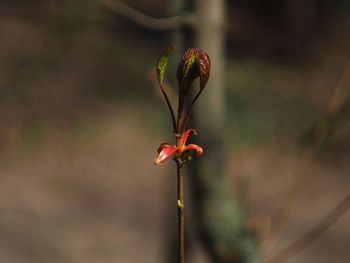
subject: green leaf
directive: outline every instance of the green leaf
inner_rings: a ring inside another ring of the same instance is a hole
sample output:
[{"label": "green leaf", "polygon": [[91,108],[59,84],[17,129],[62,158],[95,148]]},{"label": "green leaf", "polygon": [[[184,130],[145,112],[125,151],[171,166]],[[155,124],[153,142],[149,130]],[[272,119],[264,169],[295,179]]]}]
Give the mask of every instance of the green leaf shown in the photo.
[{"label": "green leaf", "polygon": [[159,84],[162,86],[165,75],[165,74],[167,67],[169,54],[174,50],[174,46],[172,45],[165,48],[159,58],[157,64],[157,76]]}]

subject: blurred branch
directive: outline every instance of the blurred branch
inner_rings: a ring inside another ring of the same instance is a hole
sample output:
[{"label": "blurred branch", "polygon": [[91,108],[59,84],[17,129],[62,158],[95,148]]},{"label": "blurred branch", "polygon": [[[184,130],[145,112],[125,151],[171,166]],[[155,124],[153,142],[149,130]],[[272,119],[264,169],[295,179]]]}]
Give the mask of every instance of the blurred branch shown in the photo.
[{"label": "blurred branch", "polygon": [[340,75],[339,80],[331,98],[330,98],[325,116],[318,124],[315,129],[315,136],[314,141],[309,149],[305,154],[304,162],[300,173],[296,174],[294,181],[289,191],[288,191],[280,208],[276,213],[275,220],[277,221],[272,229],[271,233],[272,245],[277,242],[286,227],[295,203],[296,198],[302,185],[304,179],[310,170],[323,143],[327,140],[335,121],[344,105],[348,96],[350,79],[350,64],[348,64]]},{"label": "blurred branch", "polygon": [[346,197],[333,208],[319,223],[308,232],[285,249],[270,259],[265,262],[267,263],[278,263],[286,261],[306,247],[316,240],[341,218],[350,207],[350,192]]},{"label": "blurred branch", "polygon": [[187,23],[187,24],[191,24],[190,21],[183,18],[179,16],[175,16],[166,18],[154,18],[143,13],[135,9],[130,6],[119,0],[100,0],[107,8],[117,14],[125,17],[137,24],[143,27],[153,30],[162,31],[178,29],[183,25]]}]

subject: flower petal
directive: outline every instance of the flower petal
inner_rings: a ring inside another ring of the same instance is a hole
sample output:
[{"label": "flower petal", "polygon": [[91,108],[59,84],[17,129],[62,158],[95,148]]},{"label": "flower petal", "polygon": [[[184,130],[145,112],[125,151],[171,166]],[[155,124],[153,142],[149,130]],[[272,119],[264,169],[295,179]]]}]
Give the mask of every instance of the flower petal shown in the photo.
[{"label": "flower petal", "polygon": [[180,143],[180,148],[186,147],[185,146],[186,142],[190,134],[191,135],[197,135],[197,134],[196,130],[192,129],[189,129],[185,131],[182,135]]},{"label": "flower petal", "polygon": [[173,145],[168,144],[164,143],[162,144],[161,144],[157,151],[158,153],[158,154],[155,159],[155,165],[157,165],[163,162],[172,156],[177,150],[177,148]]},{"label": "flower petal", "polygon": [[197,145],[194,144],[191,144],[187,145],[185,148],[184,146],[184,151],[190,151],[194,150],[196,151],[198,156],[201,156],[203,153],[203,148]]}]

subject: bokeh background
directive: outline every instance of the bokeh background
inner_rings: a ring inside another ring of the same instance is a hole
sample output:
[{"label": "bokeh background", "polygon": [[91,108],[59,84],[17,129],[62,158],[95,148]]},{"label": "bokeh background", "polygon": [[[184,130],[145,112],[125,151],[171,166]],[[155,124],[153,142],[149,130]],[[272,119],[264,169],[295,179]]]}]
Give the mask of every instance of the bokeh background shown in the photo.
[{"label": "bokeh background", "polygon": [[[172,140],[169,116],[155,83],[155,64],[161,50],[169,43],[176,40],[175,33],[178,29],[151,28],[130,17],[129,9],[114,0],[0,0],[0,261],[5,263],[56,262],[93,262],[144,263],[171,262],[176,230],[176,181],[173,163],[169,162],[157,168],[153,163],[157,147],[162,142]],[[249,214],[248,224],[256,230],[263,259],[269,259],[313,228],[349,194],[350,184],[350,105],[348,99],[350,84],[350,7],[348,1],[239,0],[225,2],[225,40],[222,44],[224,56],[223,67],[226,118],[225,145],[227,149],[224,179],[232,195],[241,200]],[[350,215],[347,211],[350,201],[341,204],[329,228],[323,225],[313,234],[316,239],[301,244],[302,249],[291,258],[282,258],[277,262],[350,262]],[[196,13],[190,0],[178,13],[176,1],[144,0],[123,0],[130,8],[156,18],[182,15],[191,21]],[[207,249],[201,245],[201,240],[194,233],[188,255],[191,262],[210,262]],[[291,209],[277,234],[272,229],[280,223],[278,216],[284,206]],[[183,36],[192,39],[194,28],[184,28]],[[293,193],[294,182],[301,177],[301,182]],[[211,1],[199,1],[201,5],[209,5]],[[198,162],[206,162],[205,155]]]}]

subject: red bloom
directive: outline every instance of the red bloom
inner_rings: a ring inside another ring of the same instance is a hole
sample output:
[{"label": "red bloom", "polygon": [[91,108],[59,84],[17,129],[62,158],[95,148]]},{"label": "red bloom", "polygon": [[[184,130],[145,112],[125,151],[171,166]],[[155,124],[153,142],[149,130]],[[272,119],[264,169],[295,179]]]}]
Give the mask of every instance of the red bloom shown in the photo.
[{"label": "red bloom", "polygon": [[189,136],[189,135],[194,134],[192,135],[197,135],[197,132],[193,129],[189,129],[183,133],[180,140],[179,146],[172,145],[165,143],[161,144],[157,151],[158,153],[157,157],[155,159],[155,163],[156,165],[160,164],[171,157],[173,155],[177,153],[182,155],[184,152],[189,151],[196,151],[198,156],[202,155],[203,151],[202,147],[199,146],[194,144],[190,144],[186,145],[186,142]]}]

